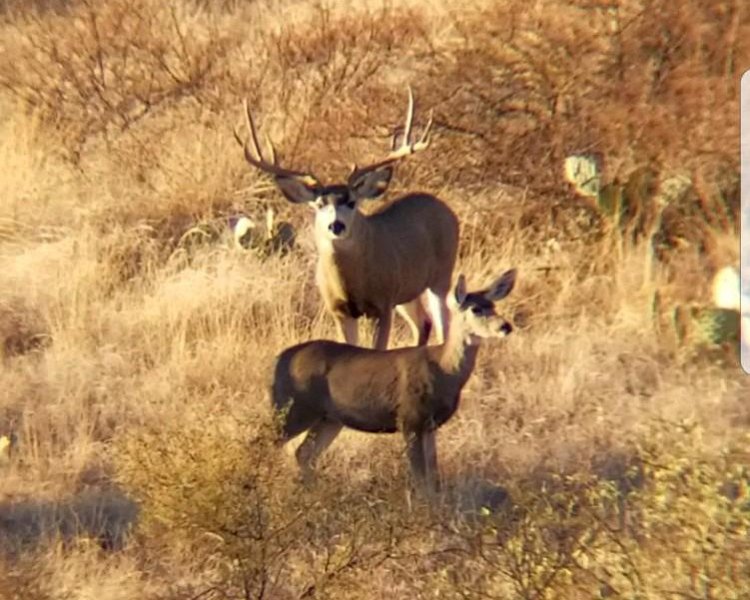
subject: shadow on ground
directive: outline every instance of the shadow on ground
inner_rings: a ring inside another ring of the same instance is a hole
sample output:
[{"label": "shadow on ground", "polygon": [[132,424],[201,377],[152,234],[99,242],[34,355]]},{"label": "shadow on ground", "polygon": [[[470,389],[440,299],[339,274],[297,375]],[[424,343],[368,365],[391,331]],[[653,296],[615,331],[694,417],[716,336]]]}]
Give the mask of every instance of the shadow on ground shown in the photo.
[{"label": "shadow on ground", "polygon": [[[489,513],[494,513],[511,508],[516,502],[510,490],[502,484],[503,480],[500,474],[499,473],[467,474],[455,473],[443,480],[443,503],[466,518]],[[582,467],[589,472],[591,477],[601,482],[612,483],[622,499],[633,491],[642,487],[644,483],[642,466],[635,455],[622,451],[612,451],[603,454],[591,465],[578,465],[578,470]],[[523,482],[527,490],[540,492],[546,488],[552,490],[561,488],[557,478],[564,477],[565,472],[553,470],[546,466],[541,466],[525,475]]]},{"label": "shadow on ground", "polygon": [[487,510],[493,513],[507,507],[512,503],[507,489],[491,481],[478,477],[463,477],[450,481],[443,481],[444,502],[466,517],[475,516]]},{"label": "shadow on ground", "polygon": [[103,549],[116,550],[122,548],[129,529],[136,521],[138,514],[137,505],[116,488],[86,491],[67,500],[58,502],[30,500],[0,503],[0,553],[12,553],[35,547],[42,542],[57,538],[69,544],[80,536],[97,540]]}]

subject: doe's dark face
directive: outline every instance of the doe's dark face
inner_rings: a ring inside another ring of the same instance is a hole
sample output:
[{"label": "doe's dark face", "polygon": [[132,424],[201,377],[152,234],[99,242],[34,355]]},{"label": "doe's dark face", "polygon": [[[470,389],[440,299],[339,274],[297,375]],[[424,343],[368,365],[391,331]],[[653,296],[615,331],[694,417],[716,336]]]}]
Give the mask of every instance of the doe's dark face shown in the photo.
[{"label": "doe's dark face", "polygon": [[490,300],[482,293],[469,293],[459,307],[461,318],[465,323],[466,330],[472,337],[481,339],[505,337],[514,331],[512,325],[504,316],[497,313],[494,302]]},{"label": "doe's dark face", "polygon": [[467,292],[463,275],[460,275],[454,291],[454,297],[453,301],[458,310],[456,316],[462,321],[461,325],[466,333],[473,339],[506,337],[514,330],[510,321],[496,312],[496,303],[506,297],[514,289],[516,274],[516,269],[510,269],[492,283],[488,288],[475,292]]},{"label": "doe's dark face", "polygon": [[312,204],[316,212],[315,221],[315,227],[317,235],[323,235],[329,239],[347,239],[351,233],[351,226],[357,210],[357,201],[346,185],[320,186],[316,191],[316,197]]}]

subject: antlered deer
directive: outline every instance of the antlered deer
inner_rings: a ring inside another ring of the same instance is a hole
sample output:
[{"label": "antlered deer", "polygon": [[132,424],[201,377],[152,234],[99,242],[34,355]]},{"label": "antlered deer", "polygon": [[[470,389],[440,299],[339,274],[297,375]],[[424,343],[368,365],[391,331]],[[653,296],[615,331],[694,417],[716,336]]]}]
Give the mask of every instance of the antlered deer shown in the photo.
[{"label": "antlered deer", "polygon": [[411,326],[415,345],[427,344],[433,321],[440,343],[447,338],[449,326],[449,313],[446,302],[457,254],[459,229],[457,217],[447,205],[432,195],[424,193],[410,193],[367,216],[359,210],[361,202],[381,196],[389,185],[395,165],[404,158],[428,147],[431,117],[419,141],[410,141],[414,107],[411,89],[402,143],[397,145],[398,134],[394,134],[391,152],[382,160],[361,168],[355,165],[344,184],[323,185],[313,174],[283,168],[277,163],[275,151],[270,143],[270,161],[264,158],[251,113],[245,101],[244,106],[249,139],[245,142],[236,130],[235,137],[242,146],[247,163],[273,176],[277,186],[289,202],[311,204],[316,210],[314,235],[318,253],[316,280],[327,310],[335,317],[341,337],[349,344],[358,345],[358,317],[365,316],[375,320],[373,346],[379,349],[387,349],[394,307]]},{"label": "antlered deer", "polygon": [[494,302],[507,296],[515,286],[516,270],[509,270],[484,290],[467,293],[463,276],[459,278],[449,305],[452,312],[452,323],[448,339],[441,345],[411,347],[388,350],[376,350],[325,340],[310,341],[286,349],[277,358],[271,390],[272,407],[281,420],[280,444],[304,432],[308,433],[295,454],[305,479],[311,475],[315,460],[332,442],[343,427],[374,433],[393,433],[399,431],[405,436],[411,468],[416,479],[431,490],[437,488],[437,459],[434,432],[457,411],[461,392],[474,368],[480,341],[484,338],[504,337],[512,332],[511,324],[495,312]]}]

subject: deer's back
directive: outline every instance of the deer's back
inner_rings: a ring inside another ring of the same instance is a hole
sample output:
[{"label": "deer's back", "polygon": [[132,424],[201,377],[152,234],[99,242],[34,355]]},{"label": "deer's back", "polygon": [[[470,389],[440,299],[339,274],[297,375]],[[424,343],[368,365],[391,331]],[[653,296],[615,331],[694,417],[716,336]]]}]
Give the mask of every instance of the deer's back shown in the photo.
[{"label": "deer's back", "polygon": [[459,226],[455,213],[444,203],[435,197],[425,194],[411,194],[395,201],[367,217],[370,227],[370,238],[365,256],[359,259],[366,266],[351,276],[364,291],[359,295],[356,288],[350,291],[355,300],[361,300],[365,303],[373,298],[385,297],[394,304],[401,304],[412,300],[427,288],[439,290],[444,293],[449,289],[457,254]]},{"label": "deer's back", "polygon": [[434,251],[433,257],[437,260],[443,262],[451,260],[451,255],[455,255],[458,244],[459,227],[458,218],[449,206],[433,195],[422,193],[412,193],[400,198],[372,213],[368,218],[373,227],[380,229],[397,244],[409,239],[412,247],[426,255],[428,251]]}]

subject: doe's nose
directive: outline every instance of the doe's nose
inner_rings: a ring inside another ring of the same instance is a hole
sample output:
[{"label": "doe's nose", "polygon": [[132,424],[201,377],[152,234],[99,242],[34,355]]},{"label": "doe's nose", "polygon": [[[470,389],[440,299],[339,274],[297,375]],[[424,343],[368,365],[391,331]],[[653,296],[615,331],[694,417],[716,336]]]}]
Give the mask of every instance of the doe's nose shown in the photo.
[{"label": "doe's nose", "polygon": [[329,225],[329,230],[335,235],[340,235],[345,229],[345,225],[340,221],[337,220],[335,221]]},{"label": "doe's nose", "polygon": [[512,333],[513,329],[512,325],[508,322],[504,322],[502,326],[500,327],[500,331],[506,336]]}]

